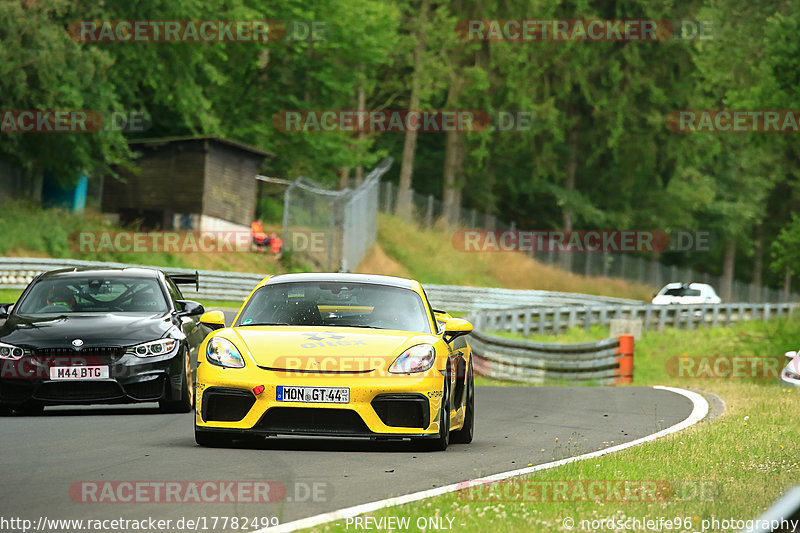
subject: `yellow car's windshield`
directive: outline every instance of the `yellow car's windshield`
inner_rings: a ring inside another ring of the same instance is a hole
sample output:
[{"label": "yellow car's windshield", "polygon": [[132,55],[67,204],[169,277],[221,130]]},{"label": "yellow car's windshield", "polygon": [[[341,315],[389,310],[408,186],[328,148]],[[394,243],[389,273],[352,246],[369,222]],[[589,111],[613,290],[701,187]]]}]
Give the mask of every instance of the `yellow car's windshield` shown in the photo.
[{"label": "yellow car's windshield", "polygon": [[257,290],[247,303],[235,326],[279,325],[305,326],[356,327],[403,330],[431,334],[431,327],[421,297],[414,290],[378,284],[327,281],[323,282],[299,282],[268,284]]}]

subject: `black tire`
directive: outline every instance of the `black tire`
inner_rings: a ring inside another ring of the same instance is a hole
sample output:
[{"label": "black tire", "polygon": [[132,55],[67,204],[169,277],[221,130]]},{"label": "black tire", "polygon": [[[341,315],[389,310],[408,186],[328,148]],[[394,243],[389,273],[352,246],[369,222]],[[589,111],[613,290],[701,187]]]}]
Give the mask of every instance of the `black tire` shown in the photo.
[{"label": "black tire", "polygon": [[233,439],[225,433],[199,430],[195,425],[194,435],[195,433],[195,440],[198,445],[205,447],[215,447],[213,448],[229,446],[232,442]]},{"label": "black tire", "polygon": [[443,451],[447,449],[450,439],[450,425],[449,392],[449,374],[444,376],[444,382],[441,406],[439,414],[439,432],[436,438],[432,439],[420,439],[418,443],[418,449],[422,451]]},{"label": "black tire", "polygon": [[472,442],[474,429],[474,381],[472,363],[471,358],[466,379],[467,380],[466,389],[466,397],[465,402],[466,406],[464,423],[461,429],[450,433],[450,443],[465,444]]},{"label": "black tire", "polygon": [[0,405],[0,416],[4,417],[9,416],[11,416],[12,412],[12,408],[10,406],[4,405]]},{"label": "black tire", "polygon": [[182,372],[181,393],[180,399],[176,400],[163,400],[159,401],[159,405],[161,412],[168,413],[186,413],[191,412],[194,402],[194,384],[191,378],[190,366],[191,362],[188,352],[187,352]]},{"label": "black tire", "polygon": [[32,403],[25,403],[21,405],[14,407],[13,410],[18,414],[24,416],[38,416],[42,415],[44,410],[44,406],[40,404]]}]

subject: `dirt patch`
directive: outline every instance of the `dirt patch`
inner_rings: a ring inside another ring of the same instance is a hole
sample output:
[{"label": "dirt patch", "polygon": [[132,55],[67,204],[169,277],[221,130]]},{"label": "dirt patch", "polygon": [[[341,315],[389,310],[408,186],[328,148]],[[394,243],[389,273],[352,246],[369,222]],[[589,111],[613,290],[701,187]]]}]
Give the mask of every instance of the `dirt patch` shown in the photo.
[{"label": "dirt patch", "polygon": [[359,264],[356,273],[377,274],[404,277],[411,277],[409,272],[403,265],[387,256],[379,244],[375,243],[367,252]]},{"label": "dirt patch", "polygon": [[43,251],[33,250],[18,247],[18,248],[11,249],[5,252],[4,257],[24,257],[47,258],[51,257],[47,253]]}]

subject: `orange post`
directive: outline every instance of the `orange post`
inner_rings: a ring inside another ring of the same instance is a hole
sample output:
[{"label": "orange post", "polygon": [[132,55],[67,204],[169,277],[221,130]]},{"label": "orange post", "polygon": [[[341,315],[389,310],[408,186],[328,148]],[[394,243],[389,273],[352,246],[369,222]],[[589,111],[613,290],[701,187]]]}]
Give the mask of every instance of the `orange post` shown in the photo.
[{"label": "orange post", "polygon": [[619,342],[617,362],[618,366],[615,378],[615,384],[629,384],[633,382],[634,359],[634,340],[633,335],[625,334],[618,337]]}]

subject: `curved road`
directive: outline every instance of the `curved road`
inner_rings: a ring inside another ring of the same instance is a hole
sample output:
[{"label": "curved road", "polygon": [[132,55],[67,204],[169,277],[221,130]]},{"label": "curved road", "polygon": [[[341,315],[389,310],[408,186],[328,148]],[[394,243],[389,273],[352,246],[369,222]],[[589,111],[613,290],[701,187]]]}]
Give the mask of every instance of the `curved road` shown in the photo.
[{"label": "curved road", "polygon": [[[0,419],[1,478],[0,489],[0,517],[46,518],[170,519],[206,517],[207,527],[212,516],[278,517],[281,523],[345,507],[585,453],[645,436],[685,419],[693,409],[690,400],[669,391],[632,387],[477,387],[476,392],[476,437],[471,445],[452,445],[446,452],[426,453],[410,451],[403,443],[337,439],[271,438],[255,444],[240,444],[230,449],[203,449],[194,444],[191,414],[165,415],[148,404],[136,406],[49,407],[40,417],[9,417]],[[109,482],[136,481],[276,481],[286,487],[286,497],[275,503],[107,503],[82,502],[103,494],[87,492],[87,487],[115,487],[115,495],[105,494],[105,501],[130,494]]]}]

